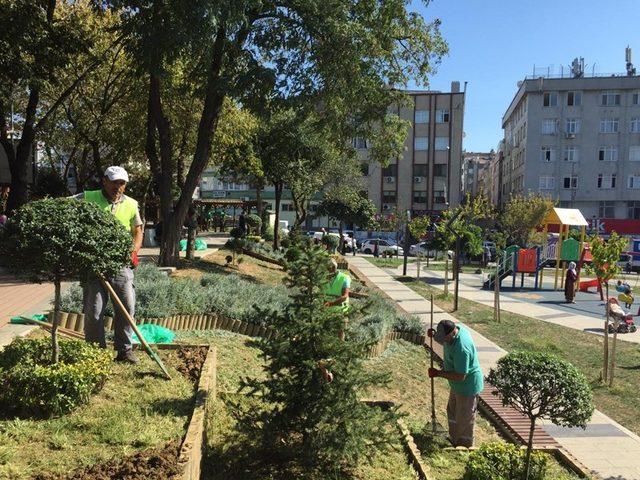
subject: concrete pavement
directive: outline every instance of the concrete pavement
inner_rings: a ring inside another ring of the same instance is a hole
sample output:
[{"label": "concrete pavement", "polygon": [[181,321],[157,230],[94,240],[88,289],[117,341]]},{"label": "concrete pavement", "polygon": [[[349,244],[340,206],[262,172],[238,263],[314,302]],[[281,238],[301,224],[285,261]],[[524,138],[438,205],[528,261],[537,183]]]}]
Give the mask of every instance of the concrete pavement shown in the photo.
[{"label": "concrete pavement", "polygon": [[[543,428],[549,434],[574,457],[592,471],[594,475],[607,480],[640,480],[640,437],[608,417],[600,411],[596,410],[586,430],[560,427],[543,422]],[[415,313],[428,328],[431,303],[414,292],[408,287],[395,280],[392,274],[373,265],[364,258],[348,256],[348,262],[358,268],[365,277],[367,282],[381,289],[403,309],[409,313]],[[476,344],[481,365],[485,374],[507,352],[477,332],[467,326]],[[447,318],[457,321],[455,318],[434,305],[434,322]],[[523,303],[513,301],[514,306],[517,302],[522,311]],[[479,291],[491,295],[492,306],[492,292]],[[525,307],[529,309],[530,305],[526,303]],[[462,293],[462,282],[459,288]],[[430,272],[434,274],[441,272]]]}]

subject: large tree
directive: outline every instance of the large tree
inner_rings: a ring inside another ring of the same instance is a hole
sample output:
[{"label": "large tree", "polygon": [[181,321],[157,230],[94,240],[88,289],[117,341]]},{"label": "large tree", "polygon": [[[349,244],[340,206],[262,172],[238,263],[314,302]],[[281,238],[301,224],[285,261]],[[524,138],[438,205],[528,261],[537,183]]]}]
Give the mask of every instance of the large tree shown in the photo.
[{"label": "large tree", "polygon": [[[321,106],[324,119],[343,131],[335,134],[375,137],[374,128],[384,118],[388,107],[401,94],[389,86],[406,84],[409,78],[423,85],[447,47],[439,33],[439,21],[428,23],[419,15],[408,11],[406,0],[391,0],[381,3],[350,0],[336,0],[328,4],[321,0],[264,2],[253,0],[222,2],[211,0],[179,0],[169,3],[158,0],[110,0],[99,4],[124,9],[125,15],[122,30],[129,38],[141,70],[148,80],[147,153],[154,174],[158,180],[162,213],[165,225],[160,263],[169,264],[176,262],[178,233],[201,173],[210,161],[212,137],[218,126],[224,99],[232,96],[246,105],[259,104],[264,97],[297,98]],[[167,114],[167,97],[164,90],[165,74],[184,55],[192,59],[193,68],[190,73],[201,108],[191,164],[175,206],[172,196],[176,165],[172,147],[176,133]]]},{"label": "large tree", "polygon": [[[69,1],[5,0],[0,9],[0,107],[0,145],[7,157],[11,176],[11,187],[6,210],[12,211],[28,201],[28,174],[37,136],[61,105],[92,70],[103,61],[103,52],[92,48],[95,36],[101,33],[90,30],[88,19],[90,12],[87,0]],[[92,60],[84,69],[71,78],[65,74],[77,57],[82,53],[91,52]],[[51,90],[58,91],[57,95],[46,97]]]},{"label": "large tree", "polygon": [[499,222],[502,230],[508,234],[512,243],[525,248],[533,241],[542,240],[535,238],[536,230],[542,223],[547,214],[554,206],[554,202],[550,197],[537,193],[530,193],[526,195],[518,194],[511,197],[507,203]]}]

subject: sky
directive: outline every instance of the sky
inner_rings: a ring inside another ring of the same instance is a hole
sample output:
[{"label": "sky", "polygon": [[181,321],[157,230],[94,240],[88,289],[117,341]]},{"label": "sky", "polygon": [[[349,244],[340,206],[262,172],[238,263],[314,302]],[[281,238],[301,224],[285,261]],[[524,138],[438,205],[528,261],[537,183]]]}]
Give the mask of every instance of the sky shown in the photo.
[{"label": "sky", "polygon": [[468,82],[464,124],[463,148],[469,151],[488,151],[496,147],[502,136],[501,119],[517,90],[517,82],[533,72],[533,67],[559,73],[562,64],[565,72],[575,57],[584,57],[586,76],[590,76],[595,63],[595,73],[621,73],[625,71],[625,48],[628,44],[633,50],[633,61],[640,73],[640,0],[612,0],[608,2],[588,0],[433,0],[425,7],[422,2],[412,2],[412,9],[421,13],[426,20],[441,19],[441,34],[449,45],[449,51],[430,80],[429,89],[449,92],[451,81]]}]

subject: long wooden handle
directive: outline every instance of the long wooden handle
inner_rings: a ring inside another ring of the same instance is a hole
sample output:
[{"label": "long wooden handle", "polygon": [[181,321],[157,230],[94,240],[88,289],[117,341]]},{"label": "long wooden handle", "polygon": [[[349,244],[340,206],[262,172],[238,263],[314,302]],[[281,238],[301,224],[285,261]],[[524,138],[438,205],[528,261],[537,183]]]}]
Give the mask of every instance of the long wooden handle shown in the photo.
[{"label": "long wooden handle", "polygon": [[[436,428],[435,401],[434,382],[434,377],[430,378],[431,390],[431,411],[432,429],[435,434]],[[433,293],[431,293],[430,300],[430,329],[433,329],[433,319],[434,315],[433,308],[433,304],[434,298]],[[430,335],[430,365],[432,369],[434,365],[433,335]]]},{"label": "long wooden handle", "polygon": [[[82,340],[84,339],[84,335],[78,332],[58,326],[58,333],[65,335],[71,338]],[[34,319],[23,316],[19,317],[23,320],[50,330],[53,328],[53,325],[49,323]]]},{"label": "long wooden handle", "polygon": [[140,332],[135,322],[116,293],[111,285],[101,276],[99,276],[102,285],[106,288],[117,307],[125,317],[137,336],[141,344],[149,356],[156,362],[163,372],[168,380],[172,379],[170,375],[163,363],[155,351],[153,351]]}]

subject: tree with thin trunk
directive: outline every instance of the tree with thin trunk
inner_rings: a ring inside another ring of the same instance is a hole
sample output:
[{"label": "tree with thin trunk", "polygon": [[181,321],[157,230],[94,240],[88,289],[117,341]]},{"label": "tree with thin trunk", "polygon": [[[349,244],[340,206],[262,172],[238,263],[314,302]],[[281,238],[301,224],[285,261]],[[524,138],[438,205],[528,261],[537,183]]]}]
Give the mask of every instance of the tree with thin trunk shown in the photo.
[{"label": "tree with thin trunk", "polygon": [[108,278],[116,274],[131,261],[132,242],[130,234],[114,216],[87,202],[70,199],[43,199],[29,203],[16,210],[0,233],[0,254],[11,271],[34,282],[52,281],[55,285],[54,310],[52,333],[53,363],[58,361],[58,349],[57,330],[59,326],[59,318],[62,281],[82,278],[91,272]]},{"label": "tree with thin trunk", "polygon": [[609,352],[609,331],[610,321],[608,304],[609,298],[609,282],[622,272],[618,262],[622,251],[627,247],[627,240],[618,236],[616,232],[612,233],[607,241],[596,235],[589,238],[589,246],[593,260],[591,266],[587,268],[595,275],[598,280],[604,283],[605,293],[604,351],[603,360],[603,368],[602,381],[612,386],[613,384],[615,364],[615,357],[619,319],[614,319],[614,330],[611,354]]},{"label": "tree with thin trunk", "polygon": [[[422,254],[422,250],[420,247],[420,243],[425,236],[426,236],[431,225],[431,221],[429,217],[425,215],[426,216],[420,216],[413,218],[409,224],[409,230],[411,234],[416,240],[418,243],[418,247],[416,253],[417,274],[416,277],[418,281],[420,278],[420,266]],[[428,253],[427,256],[428,259]]]},{"label": "tree with thin trunk", "polygon": [[487,378],[488,383],[493,386],[505,406],[511,406],[528,418],[530,425],[525,464],[521,479],[528,480],[529,471],[534,432],[536,423],[539,419],[546,419],[559,426],[585,428],[594,411],[592,393],[587,380],[573,365],[552,355],[539,352],[516,352],[510,353],[498,360],[496,367],[491,369]]}]

